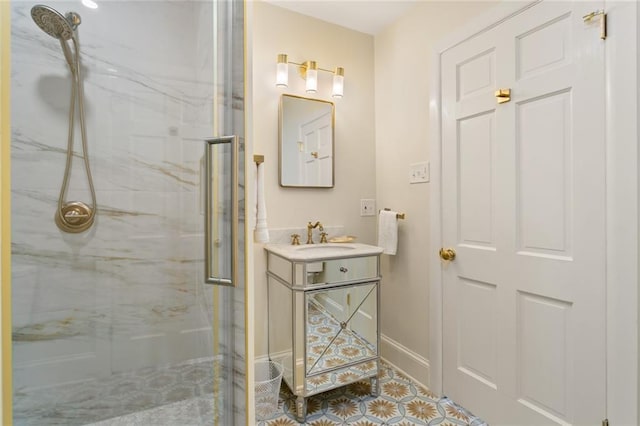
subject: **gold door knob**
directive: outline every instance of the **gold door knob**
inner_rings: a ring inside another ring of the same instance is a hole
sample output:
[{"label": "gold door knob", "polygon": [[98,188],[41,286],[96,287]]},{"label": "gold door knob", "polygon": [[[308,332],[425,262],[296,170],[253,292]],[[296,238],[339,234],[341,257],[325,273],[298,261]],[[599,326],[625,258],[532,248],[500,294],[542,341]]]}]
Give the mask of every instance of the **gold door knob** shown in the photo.
[{"label": "gold door knob", "polygon": [[456,255],[455,250],[454,250],[450,248],[444,249],[446,248],[441,248],[439,252],[440,258],[443,260],[448,261],[452,261],[455,259]]}]

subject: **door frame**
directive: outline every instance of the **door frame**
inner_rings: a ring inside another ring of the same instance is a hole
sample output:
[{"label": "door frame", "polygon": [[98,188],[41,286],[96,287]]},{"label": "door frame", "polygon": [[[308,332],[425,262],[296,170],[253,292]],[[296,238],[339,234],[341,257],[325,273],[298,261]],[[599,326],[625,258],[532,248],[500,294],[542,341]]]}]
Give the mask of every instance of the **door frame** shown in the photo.
[{"label": "door frame", "polygon": [[[605,49],[606,84],[606,213],[607,239],[606,243],[607,379],[607,413],[603,413],[614,425],[639,424],[639,333],[638,318],[639,236],[638,128],[640,96],[638,92],[638,61],[637,50],[640,45],[640,33],[637,26],[640,21],[640,8],[636,2],[612,1],[603,0],[600,5],[608,13],[609,31]],[[442,188],[441,165],[442,160],[441,60],[443,53],[457,45],[494,27],[509,18],[535,5],[540,0],[501,3],[440,41],[431,53],[430,88],[430,124],[429,145],[432,176],[432,186],[430,196],[430,249],[429,323],[430,389],[439,395],[443,390],[443,283],[438,249],[442,246]]]}]

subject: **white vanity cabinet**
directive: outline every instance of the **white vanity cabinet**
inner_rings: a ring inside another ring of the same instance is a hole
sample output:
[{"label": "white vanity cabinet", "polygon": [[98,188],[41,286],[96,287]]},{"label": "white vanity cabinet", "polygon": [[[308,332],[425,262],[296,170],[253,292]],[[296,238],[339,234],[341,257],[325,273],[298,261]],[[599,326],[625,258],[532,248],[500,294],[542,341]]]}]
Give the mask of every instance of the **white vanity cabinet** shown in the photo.
[{"label": "white vanity cabinet", "polygon": [[306,415],[306,397],[365,379],[370,379],[372,396],[379,393],[378,377],[379,363],[379,295],[380,275],[379,258],[382,248],[363,244],[345,244],[335,245],[319,244],[314,246],[300,246],[266,245],[267,259],[269,354],[271,359],[281,363],[284,369],[283,379],[297,397],[296,408],[298,421],[304,422]]}]

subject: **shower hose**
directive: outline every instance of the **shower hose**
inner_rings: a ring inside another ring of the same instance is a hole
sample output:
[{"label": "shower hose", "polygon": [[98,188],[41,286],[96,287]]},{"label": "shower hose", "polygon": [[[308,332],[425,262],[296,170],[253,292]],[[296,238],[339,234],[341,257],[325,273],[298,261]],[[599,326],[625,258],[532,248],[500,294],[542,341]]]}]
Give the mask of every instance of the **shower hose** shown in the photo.
[{"label": "shower hose", "polygon": [[[91,227],[95,219],[96,205],[96,196],[87,151],[87,140],[85,120],[83,84],[82,84],[79,49],[79,44],[74,33],[72,38],[75,51],[73,57],[66,40],[59,39],[63,52],[72,74],[71,97],[69,111],[69,120],[67,153],[64,177],[58,200],[57,209],[55,216],[56,223],[60,229],[66,232],[77,233],[82,232]],[[74,138],[74,126],[76,98],[78,99],[78,104],[82,145],[82,155],[92,200],[92,208],[79,201],[66,202],[65,198],[67,193],[70,178],[73,154]]]}]

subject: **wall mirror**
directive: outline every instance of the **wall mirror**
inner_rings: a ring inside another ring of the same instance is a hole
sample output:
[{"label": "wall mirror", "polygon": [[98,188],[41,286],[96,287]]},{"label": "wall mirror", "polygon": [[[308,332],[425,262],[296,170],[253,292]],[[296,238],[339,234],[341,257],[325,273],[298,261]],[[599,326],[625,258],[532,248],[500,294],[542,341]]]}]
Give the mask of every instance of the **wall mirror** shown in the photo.
[{"label": "wall mirror", "polygon": [[302,187],[329,188],[334,186],[334,106],[332,102],[289,95],[282,95],[280,105],[279,142],[279,177],[280,185],[284,187]]}]

